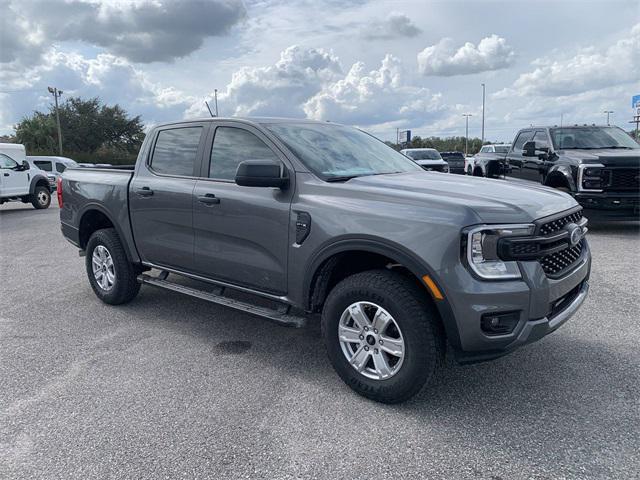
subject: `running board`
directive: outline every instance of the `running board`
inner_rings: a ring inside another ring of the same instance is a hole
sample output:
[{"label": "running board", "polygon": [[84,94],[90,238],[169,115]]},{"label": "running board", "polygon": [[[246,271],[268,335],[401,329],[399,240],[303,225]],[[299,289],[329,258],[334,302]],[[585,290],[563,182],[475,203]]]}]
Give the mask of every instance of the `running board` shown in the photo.
[{"label": "running board", "polygon": [[282,304],[282,307],[277,310],[265,307],[258,306],[248,303],[226,297],[222,295],[223,289],[219,289],[220,293],[209,292],[174,283],[166,280],[165,272],[162,272],[158,278],[145,274],[138,275],[138,282],[173,291],[220,305],[228,307],[261,317],[269,319],[282,325],[297,328],[301,328],[305,326],[307,318],[289,314],[289,305]]}]

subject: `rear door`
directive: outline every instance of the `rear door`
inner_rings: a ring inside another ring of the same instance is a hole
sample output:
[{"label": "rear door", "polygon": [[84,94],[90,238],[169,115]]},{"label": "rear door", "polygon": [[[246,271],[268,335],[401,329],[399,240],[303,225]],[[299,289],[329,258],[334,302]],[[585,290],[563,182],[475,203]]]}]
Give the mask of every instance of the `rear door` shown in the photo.
[{"label": "rear door", "polygon": [[[215,129],[210,134],[213,138],[208,144],[203,165],[202,178],[197,182],[194,192],[195,265],[198,274],[274,294],[286,294],[286,283],[290,205],[294,188],[293,183],[287,189],[263,187],[243,187],[236,184],[234,180],[238,164],[246,160],[270,160],[287,165],[287,160],[262,132],[250,125],[232,122],[215,123]],[[290,179],[294,182],[292,171],[289,165]]]},{"label": "rear door", "polygon": [[18,163],[10,157],[4,154],[0,154],[0,169],[1,183],[1,195],[6,197],[22,195],[25,195],[29,193],[30,181],[29,170],[24,170],[20,171],[16,170]]},{"label": "rear door", "polygon": [[154,265],[187,271],[193,270],[193,249],[194,243],[192,194],[196,183],[196,174],[200,169],[200,164],[208,127],[206,123],[190,123],[160,128],[155,131],[151,147],[147,156],[137,167],[136,172],[131,182],[129,194],[131,223],[137,248],[143,261]]},{"label": "rear door", "polygon": [[507,176],[523,179],[525,179],[525,172],[524,172],[526,157],[524,157],[522,148],[524,143],[532,139],[535,130],[523,130],[517,135],[512,148],[507,156],[508,168]]}]

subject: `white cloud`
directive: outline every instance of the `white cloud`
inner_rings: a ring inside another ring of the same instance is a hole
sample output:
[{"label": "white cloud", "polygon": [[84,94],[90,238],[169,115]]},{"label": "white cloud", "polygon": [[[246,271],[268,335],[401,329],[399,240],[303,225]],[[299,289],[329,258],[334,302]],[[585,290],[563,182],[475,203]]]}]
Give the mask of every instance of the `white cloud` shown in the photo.
[{"label": "white cloud", "polygon": [[3,22],[3,28],[21,31],[2,33],[3,45],[0,62],[16,61],[16,57],[28,51],[30,55],[40,53],[44,46],[53,42],[78,41],[104,48],[108,52],[138,62],[170,61],[187,55],[199,49],[206,38],[226,34],[231,27],[242,20],[247,12],[242,0],[141,0],[125,2],[99,2],[91,0],[3,0],[0,5],[3,16],[10,20]]},{"label": "white cloud", "polygon": [[[291,46],[282,52],[278,61],[273,65],[262,67],[245,67],[234,73],[225,91],[220,93],[219,101],[222,112],[226,115],[249,116],[272,115],[298,117],[304,117],[302,105],[320,90],[324,84],[337,78],[343,70],[338,59],[332,52],[320,49]],[[190,113],[203,113],[204,105],[198,102]]]},{"label": "white cloud", "polygon": [[364,38],[371,39],[378,39],[409,38],[414,37],[421,33],[421,29],[416,26],[408,16],[402,13],[391,13],[388,18],[382,21],[375,21],[364,27],[362,31]]},{"label": "white cloud", "polygon": [[304,106],[305,113],[311,118],[361,125],[373,125],[398,121],[406,123],[417,121],[423,122],[431,117],[438,115],[442,108],[440,95],[431,95],[428,89],[406,85],[404,81],[400,60],[388,53],[382,61],[379,69],[367,72],[362,62],[355,63],[345,77],[325,85],[322,90],[307,101]]},{"label": "white cloud", "polygon": [[505,39],[494,34],[481,40],[477,46],[469,42],[457,48],[453,40],[449,38],[443,39],[435,45],[429,46],[419,53],[417,57],[420,72],[427,76],[445,76],[464,75],[496,70],[506,68],[514,64],[515,54],[512,47],[508,45]]},{"label": "white cloud", "polygon": [[499,92],[496,96],[505,98],[512,95],[523,96],[537,95],[542,96],[560,96],[573,95],[592,90],[607,88],[612,86],[640,81],[640,24],[636,24],[631,30],[628,36],[605,48],[601,49],[591,47],[580,50],[574,55],[557,60],[539,58],[532,63],[537,66],[534,70],[520,75],[514,83],[513,87]]}]

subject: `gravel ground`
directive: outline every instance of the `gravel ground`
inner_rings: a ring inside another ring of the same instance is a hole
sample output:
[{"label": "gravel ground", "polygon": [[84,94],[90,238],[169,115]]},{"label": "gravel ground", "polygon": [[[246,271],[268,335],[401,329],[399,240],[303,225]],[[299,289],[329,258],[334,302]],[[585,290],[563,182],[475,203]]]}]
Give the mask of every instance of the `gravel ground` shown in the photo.
[{"label": "gravel ground", "polygon": [[83,261],[59,233],[57,208],[41,211],[15,204],[0,206],[0,279],[0,478],[269,478],[462,478],[485,479],[638,478],[640,467],[640,233],[637,223],[593,225],[589,236],[594,256],[590,296],[580,312],[563,328],[539,342],[493,362],[463,367],[449,361],[433,387],[403,405],[384,406],[359,397],[341,382],[325,357],[317,323],[297,331],[195,299],[145,286],[132,304],[113,308],[97,301],[85,277]]}]

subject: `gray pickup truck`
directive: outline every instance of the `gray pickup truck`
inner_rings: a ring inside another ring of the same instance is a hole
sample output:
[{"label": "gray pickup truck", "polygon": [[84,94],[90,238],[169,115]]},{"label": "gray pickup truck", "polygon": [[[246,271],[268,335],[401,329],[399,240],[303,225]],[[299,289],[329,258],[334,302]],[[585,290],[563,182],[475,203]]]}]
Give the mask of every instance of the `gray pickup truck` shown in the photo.
[{"label": "gray pickup truck", "polygon": [[58,184],[62,233],[85,255],[88,279],[96,295],[107,304],[120,304],[133,300],[143,283],[172,290],[297,327],[320,312],[323,341],[334,369],[351,388],[368,398],[387,403],[404,401],[416,393],[432,378],[449,348],[461,364],[494,359],[553,332],[576,312],[587,296],[591,259],[582,209],[570,195],[544,186],[522,186],[485,179],[428,172],[372,136],[357,129],[326,122],[279,119],[211,119],[164,124],[150,130],[134,166],[127,169],[67,169]]}]

